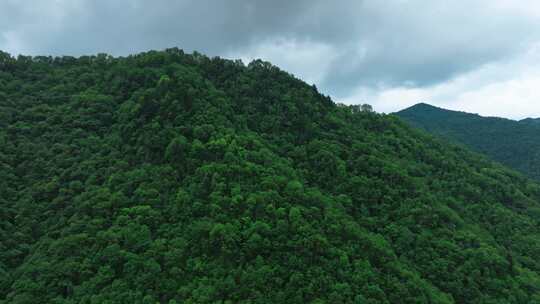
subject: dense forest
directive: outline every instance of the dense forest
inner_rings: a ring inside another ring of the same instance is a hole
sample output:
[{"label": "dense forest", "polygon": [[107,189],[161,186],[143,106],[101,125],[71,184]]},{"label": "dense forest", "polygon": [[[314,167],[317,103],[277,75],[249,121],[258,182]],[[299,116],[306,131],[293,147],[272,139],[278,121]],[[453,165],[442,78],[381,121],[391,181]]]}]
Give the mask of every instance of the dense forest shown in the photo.
[{"label": "dense forest", "polygon": [[338,105],[309,85],[269,63],[257,60],[249,64],[170,49],[117,58],[106,55],[75,57],[15,57],[0,52],[0,303],[470,303],[540,303],[540,186],[525,177],[459,145],[450,144],[405,124],[397,116],[374,113],[369,106]]},{"label": "dense forest", "polygon": [[465,145],[471,149],[483,154],[532,178],[540,182],[540,118],[529,118],[518,121],[495,117],[485,117],[475,114],[448,110],[432,106],[424,103],[420,103],[395,114],[415,126],[442,137]]}]

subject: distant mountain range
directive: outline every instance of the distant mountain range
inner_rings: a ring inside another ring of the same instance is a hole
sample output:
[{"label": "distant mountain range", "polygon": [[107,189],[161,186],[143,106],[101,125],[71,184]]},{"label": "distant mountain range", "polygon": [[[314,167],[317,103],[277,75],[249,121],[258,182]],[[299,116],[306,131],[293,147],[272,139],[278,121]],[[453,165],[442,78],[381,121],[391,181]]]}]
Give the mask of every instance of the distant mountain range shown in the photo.
[{"label": "distant mountain range", "polygon": [[524,119],[518,122],[524,123],[533,124],[540,124],[540,118],[528,118]]},{"label": "distant mountain range", "polygon": [[475,114],[444,109],[424,103],[420,103],[394,114],[414,125],[436,135],[459,142],[478,152],[485,154],[495,160],[515,169],[536,180],[540,180],[540,118],[527,118],[519,121],[495,117],[485,117]]}]

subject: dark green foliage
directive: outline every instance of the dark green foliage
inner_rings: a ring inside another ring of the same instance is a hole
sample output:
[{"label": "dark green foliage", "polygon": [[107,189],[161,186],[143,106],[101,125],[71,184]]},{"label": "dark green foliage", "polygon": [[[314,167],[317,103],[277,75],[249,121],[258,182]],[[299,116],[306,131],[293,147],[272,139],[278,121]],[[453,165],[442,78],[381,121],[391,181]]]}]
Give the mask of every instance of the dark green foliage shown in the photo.
[{"label": "dark green foliage", "polygon": [[463,148],[449,145],[409,127],[394,117],[373,113],[369,107],[340,106],[296,78],[263,61],[255,61],[246,66],[239,62],[186,54],[177,49],[119,58],[102,55],[78,58],[24,57],[13,59],[3,52],[0,57],[0,303],[495,303],[540,303],[540,186]]},{"label": "dark green foliage", "polygon": [[447,110],[422,103],[396,113],[396,114],[413,125],[424,129],[429,132],[463,144],[478,152],[482,153],[532,178],[540,181],[540,119],[529,118],[518,121],[494,117],[484,117],[474,114]]}]

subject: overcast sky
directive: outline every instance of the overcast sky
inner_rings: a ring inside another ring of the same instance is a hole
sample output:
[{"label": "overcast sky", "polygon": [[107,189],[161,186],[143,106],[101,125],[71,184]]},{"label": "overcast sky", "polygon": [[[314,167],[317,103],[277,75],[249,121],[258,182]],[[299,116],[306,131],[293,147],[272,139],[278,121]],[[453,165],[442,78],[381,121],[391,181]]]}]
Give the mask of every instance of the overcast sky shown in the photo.
[{"label": "overcast sky", "polygon": [[0,49],[15,55],[76,55],[102,53],[124,55],[152,49],[162,49],[176,46],[190,52],[194,50],[213,56],[243,59],[246,63],[255,58],[267,60],[311,83],[336,101],[350,104],[369,103],[379,112],[396,111],[421,101],[447,108],[507,118],[540,117],[540,0],[464,0],[460,1],[432,0],[259,0],[38,0],[0,0]]}]

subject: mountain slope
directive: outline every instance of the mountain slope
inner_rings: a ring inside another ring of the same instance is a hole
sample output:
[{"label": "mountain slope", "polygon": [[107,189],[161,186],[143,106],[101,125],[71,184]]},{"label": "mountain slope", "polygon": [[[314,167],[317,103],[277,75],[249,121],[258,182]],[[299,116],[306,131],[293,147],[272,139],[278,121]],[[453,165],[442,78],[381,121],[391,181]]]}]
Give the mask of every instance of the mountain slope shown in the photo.
[{"label": "mountain slope", "polygon": [[494,117],[484,117],[474,114],[447,110],[422,103],[396,113],[400,117],[416,126],[424,129],[431,133],[462,143],[474,150],[487,155],[493,159],[519,171],[532,178],[540,181],[540,124],[538,119],[526,119],[518,121]]},{"label": "mountain slope", "polygon": [[540,187],[527,179],[462,148],[448,144],[404,124],[399,119],[333,103],[314,88],[265,62],[255,61],[249,64],[169,50],[119,58],[102,55],[77,58],[25,57],[13,58],[3,52],[0,57],[0,192],[0,303],[461,303],[534,303],[540,301]]},{"label": "mountain slope", "polygon": [[527,119],[523,119],[519,121],[520,123],[533,124],[540,124],[540,118],[525,118]]}]

